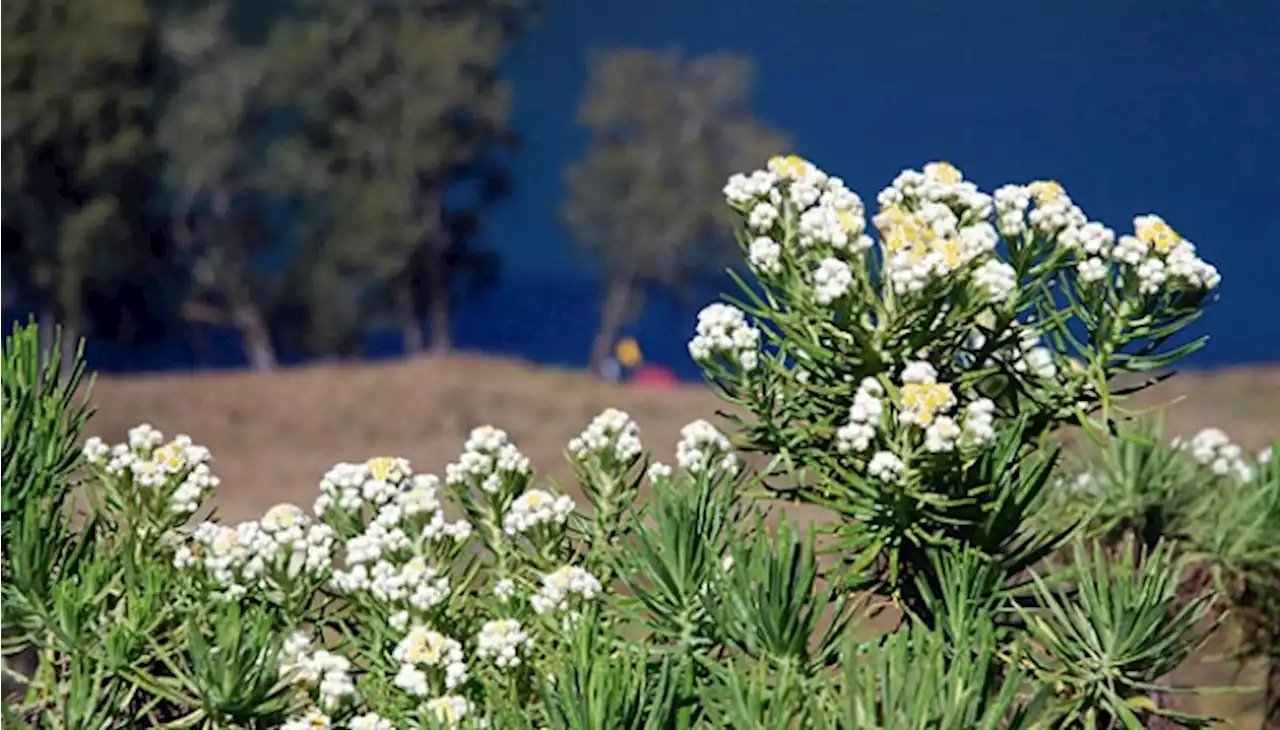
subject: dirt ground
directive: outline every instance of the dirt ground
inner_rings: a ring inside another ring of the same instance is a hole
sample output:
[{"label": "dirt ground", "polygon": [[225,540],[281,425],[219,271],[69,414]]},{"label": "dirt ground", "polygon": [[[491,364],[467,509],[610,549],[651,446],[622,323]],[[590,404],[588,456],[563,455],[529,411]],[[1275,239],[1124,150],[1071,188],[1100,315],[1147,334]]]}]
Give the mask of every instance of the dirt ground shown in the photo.
[{"label": "dirt ground", "polygon": [[[505,429],[541,471],[563,474],[563,448],[597,413],[612,405],[628,411],[639,422],[645,442],[660,459],[671,461],[680,426],[698,417],[714,421],[720,402],[704,386],[689,385],[667,390],[642,390],[604,383],[579,372],[541,368],[517,362],[476,356],[457,356],[372,364],[309,367],[267,374],[233,373],[98,378],[92,399],[98,409],[88,430],[111,441],[122,439],[130,426],[146,421],[168,434],[185,433],[211,449],[222,484],[218,497],[219,509],[230,518],[250,517],[283,500],[309,505],[322,474],[337,461],[361,461],[374,456],[409,457],[417,470],[439,472],[457,456],[470,429],[487,423]],[[1280,369],[1257,368],[1181,374],[1143,394],[1141,404],[1149,406],[1180,400],[1167,407],[1167,431],[1187,435],[1207,426],[1218,426],[1248,447],[1255,449],[1280,432]]]},{"label": "dirt ground", "polygon": [[[92,398],[98,409],[88,431],[114,442],[122,439],[129,427],[147,421],[169,435],[184,433],[213,450],[215,471],[223,481],[215,501],[225,519],[251,519],[279,501],[310,506],[323,473],[337,461],[361,461],[374,456],[402,456],[411,460],[416,470],[439,473],[457,456],[470,429],[488,423],[506,430],[542,473],[565,476],[563,448],[597,413],[612,405],[628,411],[640,424],[645,442],[658,459],[671,461],[680,426],[699,417],[714,421],[719,401],[705,387],[692,385],[666,390],[641,390],[600,382],[580,372],[556,370],[491,358],[464,355],[374,364],[317,366],[268,374],[236,373],[99,378]],[[1203,427],[1218,426],[1247,448],[1256,449],[1280,434],[1280,368],[1244,368],[1179,375],[1144,394],[1138,403],[1146,407],[1166,405],[1166,433],[1188,435]],[[1206,656],[1185,669],[1181,681],[1197,684],[1237,685],[1250,682],[1256,671],[1237,674],[1238,667]],[[1199,706],[1232,718],[1241,727],[1257,727],[1256,699],[1234,696]]]}]

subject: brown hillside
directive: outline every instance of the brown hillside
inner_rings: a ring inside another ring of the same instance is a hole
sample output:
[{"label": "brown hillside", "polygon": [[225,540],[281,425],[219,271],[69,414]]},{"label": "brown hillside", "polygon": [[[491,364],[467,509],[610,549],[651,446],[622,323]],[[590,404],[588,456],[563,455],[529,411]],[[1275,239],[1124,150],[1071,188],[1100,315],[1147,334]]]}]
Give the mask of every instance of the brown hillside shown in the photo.
[{"label": "brown hillside", "polygon": [[[470,428],[488,423],[505,428],[541,470],[562,471],[562,448],[593,416],[608,406],[624,408],[640,423],[647,444],[663,459],[669,459],[681,425],[698,417],[712,419],[719,401],[702,386],[691,385],[665,391],[639,390],[599,382],[584,374],[477,356],[456,356],[447,358],[422,358],[385,364],[329,365],[264,374],[234,373],[99,378],[93,399],[99,410],[89,430],[106,438],[118,441],[129,427],[146,420],[169,434],[184,432],[212,449],[223,484],[218,500],[228,517],[248,517],[281,500],[309,504],[320,476],[336,461],[360,461],[376,455],[406,456],[419,470],[438,471],[456,455]],[[1185,396],[1169,408],[1168,423],[1173,432],[1187,434],[1213,424],[1253,449],[1280,432],[1280,369],[1253,368],[1182,374],[1143,395],[1142,404],[1154,405]]]}]

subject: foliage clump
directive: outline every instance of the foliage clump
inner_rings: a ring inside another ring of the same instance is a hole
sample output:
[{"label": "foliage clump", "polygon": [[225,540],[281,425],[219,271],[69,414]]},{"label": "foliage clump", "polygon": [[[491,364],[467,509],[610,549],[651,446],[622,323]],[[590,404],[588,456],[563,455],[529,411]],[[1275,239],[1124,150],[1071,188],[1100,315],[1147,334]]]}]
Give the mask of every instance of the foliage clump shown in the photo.
[{"label": "foliage clump", "polygon": [[[1219,275],[1161,219],[1142,215],[1128,236],[1089,220],[1055,182],[1006,186],[986,196],[945,162],[906,172],[879,194],[873,217],[856,194],[806,161],[791,156],[730,180],[724,189],[754,281],[742,283],[742,296],[704,309],[688,350],[729,405],[726,431],[700,420],[684,428],[672,465],[652,460],[631,417],[612,408],[591,421],[565,451],[575,477],[570,487],[541,482],[507,432],[477,427],[442,475],[419,471],[405,459],[382,457],[330,469],[310,510],[280,504],[255,521],[191,523],[218,487],[207,449],[142,425],[116,446],[90,438],[74,459],[84,417],[57,379],[11,378],[38,360],[33,329],[18,330],[5,349],[5,653],[34,649],[42,659],[12,720],[53,727],[424,728],[1142,728],[1161,721],[1194,728],[1209,721],[1167,703],[1167,675],[1200,647],[1225,606],[1251,618],[1256,649],[1274,660],[1277,553],[1266,541],[1280,521],[1280,478],[1274,465],[1203,434],[1185,448],[1166,447],[1129,427],[1115,377],[1161,369],[1202,343],[1175,344],[1212,295]],[[1064,427],[1081,428],[1105,446],[1098,489],[1068,475],[1052,436]],[[833,518],[810,530],[774,509],[780,500],[821,507]],[[11,491],[10,464],[35,466],[38,488]],[[90,507],[72,528],[69,489],[80,482]],[[36,519],[53,521],[55,541],[25,526]],[[888,610],[897,618],[890,627],[870,619]]]}]

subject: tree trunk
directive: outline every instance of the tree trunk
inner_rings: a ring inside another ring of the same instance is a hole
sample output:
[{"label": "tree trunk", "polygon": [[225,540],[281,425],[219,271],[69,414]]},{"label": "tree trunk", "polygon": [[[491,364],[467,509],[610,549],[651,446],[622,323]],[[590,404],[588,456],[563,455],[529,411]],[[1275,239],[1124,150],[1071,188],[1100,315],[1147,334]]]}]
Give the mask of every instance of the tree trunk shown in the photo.
[{"label": "tree trunk", "polygon": [[398,287],[398,294],[402,333],[403,346],[406,354],[419,354],[425,350],[425,343],[421,322],[418,317],[414,299],[413,285],[410,277],[405,277]]},{"label": "tree trunk", "polygon": [[53,307],[45,306],[40,308],[37,318],[37,326],[41,360],[42,366],[55,349],[55,334],[57,326],[57,317]]},{"label": "tree trunk", "polygon": [[1280,730],[1280,654],[1269,656],[1268,672],[1264,698],[1264,711],[1263,730]]},{"label": "tree trunk", "polygon": [[64,380],[70,378],[73,373],[80,342],[79,330],[69,322],[63,328],[61,341],[60,377]]},{"label": "tree trunk", "polygon": [[237,327],[241,334],[246,356],[252,369],[259,372],[264,372],[276,369],[278,362],[270,331],[261,313],[254,305],[242,304],[236,307],[234,317]]},{"label": "tree trunk", "polygon": [[449,292],[439,288],[437,294],[431,298],[431,352],[441,355],[453,351],[453,324],[452,313],[453,307],[449,302]]},{"label": "tree trunk", "polygon": [[630,281],[623,279],[616,279],[607,282],[605,295],[601,309],[601,319],[591,347],[589,363],[589,368],[593,374],[598,374],[604,362],[609,356],[619,330],[624,323],[630,302],[631,288]]},{"label": "tree trunk", "polygon": [[59,377],[65,379],[70,376],[74,363],[74,359],[79,343],[75,328],[66,322],[60,322],[55,307],[45,306],[40,309],[37,318],[37,326],[40,344],[40,355],[42,364],[55,354],[55,347],[59,358]]},{"label": "tree trunk", "polygon": [[451,322],[452,306],[450,273],[448,264],[449,240],[444,225],[441,190],[431,190],[424,195],[421,223],[421,250],[424,258],[421,263],[428,300],[428,316],[431,326],[431,351],[436,354],[446,354],[452,350],[452,333]]}]

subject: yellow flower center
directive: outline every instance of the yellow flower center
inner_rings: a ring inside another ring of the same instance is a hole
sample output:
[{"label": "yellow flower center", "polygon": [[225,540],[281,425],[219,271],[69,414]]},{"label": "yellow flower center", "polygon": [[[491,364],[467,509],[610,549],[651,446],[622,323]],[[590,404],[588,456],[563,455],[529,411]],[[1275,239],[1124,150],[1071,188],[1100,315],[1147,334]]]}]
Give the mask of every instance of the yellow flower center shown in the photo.
[{"label": "yellow flower center", "polygon": [[859,229],[859,224],[858,218],[848,211],[838,211],[837,217],[842,228],[846,233],[851,233]]},{"label": "yellow flower center", "polygon": [[903,218],[901,222],[892,227],[885,238],[885,245],[893,253],[906,252],[915,260],[922,258],[928,251],[936,235],[919,214],[912,214]]},{"label": "yellow flower center", "polygon": [[264,521],[273,523],[283,528],[289,528],[296,524],[298,520],[298,508],[294,505],[285,503],[274,506],[264,515]]},{"label": "yellow flower center", "polygon": [[571,566],[565,566],[551,574],[548,581],[559,588],[567,588],[571,581],[572,575],[572,570]]},{"label": "yellow flower center", "polygon": [[405,659],[411,663],[437,664],[443,655],[444,643],[438,636],[423,633],[415,635],[413,639],[409,644],[405,653]]},{"label": "yellow flower center", "polygon": [[958,239],[953,238],[949,238],[939,242],[939,248],[943,256],[944,262],[948,268],[953,269],[957,268],[963,264],[965,260],[965,254],[964,247]]},{"label": "yellow flower center", "polygon": [[768,169],[779,177],[786,179],[800,179],[805,173],[809,164],[803,158],[794,155],[772,157],[768,162]]},{"label": "yellow flower center", "polygon": [[1038,205],[1042,205],[1055,202],[1061,199],[1065,194],[1065,190],[1061,184],[1056,181],[1049,180],[1047,181],[1037,181],[1030,184],[1027,188]]},{"label": "yellow flower center", "polygon": [[212,547],[216,555],[224,555],[239,546],[240,542],[236,533],[232,531],[224,531],[217,536],[212,543]]},{"label": "yellow flower center", "polygon": [[1135,232],[1138,238],[1148,244],[1159,253],[1168,253],[1181,241],[1181,237],[1165,222],[1157,218],[1150,218],[1142,221],[1136,226]]},{"label": "yellow flower center", "polygon": [[918,383],[907,383],[902,386],[900,393],[900,400],[903,410],[911,412],[922,425],[927,425],[933,422],[937,412],[951,404],[953,396],[950,385],[939,383],[926,384]]},{"label": "yellow flower center", "polygon": [[384,481],[388,480],[396,468],[396,459],[389,457],[375,457],[367,461],[366,465],[372,476],[376,479]]},{"label": "yellow flower center", "polygon": [[924,175],[944,184],[954,184],[960,182],[962,175],[958,169],[946,161],[941,161],[927,164],[924,168]]}]

